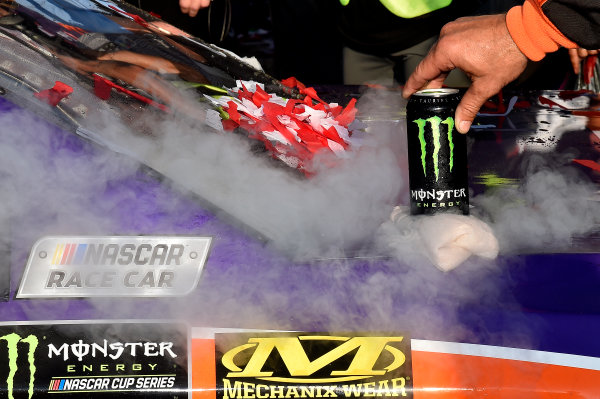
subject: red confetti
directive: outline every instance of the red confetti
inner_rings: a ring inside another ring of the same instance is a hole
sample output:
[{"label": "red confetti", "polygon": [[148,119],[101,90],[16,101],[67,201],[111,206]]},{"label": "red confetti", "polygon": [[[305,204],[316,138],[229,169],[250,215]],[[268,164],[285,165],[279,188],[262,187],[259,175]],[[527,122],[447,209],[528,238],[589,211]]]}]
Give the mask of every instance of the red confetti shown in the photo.
[{"label": "red confetti", "polygon": [[[327,152],[333,153],[332,148],[347,150],[351,145],[339,135],[338,128],[347,130],[347,126],[354,120],[357,111],[355,107],[356,99],[352,99],[345,108],[337,104],[330,105],[321,100],[314,88],[308,88],[293,77],[282,82],[285,86],[298,89],[304,96],[303,100],[293,99],[284,99],[266,92],[258,85],[252,85],[251,91],[243,82],[236,92],[241,103],[231,100],[226,102],[223,108],[229,113],[230,121],[222,123],[225,129],[231,130],[238,126],[249,132],[249,137],[262,142],[273,157],[278,158],[292,166],[301,170],[308,176],[312,175],[310,163],[316,153]],[[259,109],[254,110],[252,104]],[[337,143],[339,147],[332,144]]]},{"label": "red confetti", "polygon": [[66,84],[60,81],[56,81],[54,87],[42,91],[38,93],[34,93],[35,97],[53,106],[57,106],[61,100],[69,95],[73,92],[73,88]]},{"label": "red confetti", "polygon": [[564,109],[566,110],[567,108],[547,98],[543,96],[539,96],[538,98],[540,103],[543,105],[548,105],[551,107],[556,106],[562,109]]},{"label": "red confetti", "polygon": [[240,122],[241,115],[239,114],[237,104],[232,101],[228,102],[229,107],[227,111],[231,120],[239,124]]},{"label": "red confetti", "polygon": [[316,91],[313,87],[309,87],[300,92],[302,93],[300,94],[305,94],[307,97],[315,100],[321,103],[324,103],[324,101],[320,99],[316,92]]},{"label": "red confetti", "polygon": [[354,119],[357,112],[357,110],[355,107],[356,100],[354,97],[348,104],[344,110],[335,118],[340,124],[346,126],[351,123]]},{"label": "red confetti", "polygon": [[[158,103],[149,98],[127,89],[99,75],[94,74],[95,93],[99,98],[107,100],[111,92],[109,91],[107,98],[103,98],[102,95],[106,96],[107,86],[149,105],[151,105],[163,111],[168,111],[168,108],[164,104]],[[95,88],[98,87],[98,90]]]},{"label": "red confetti", "polygon": [[324,131],[327,138],[333,141],[334,141],[342,146],[346,149],[348,148],[348,144],[340,137],[336,129],[332,126]]},{"label": "red confetti", "polygon": [[255,91],[252,97],[253,102],[258,106],[269,100],[270,96],[270,95],[263,90],[260,86],[257,86]]},{"label": "red confetti", "polygon": [[106,79],[102,78],[98,75],[94,74],[94,92],[96,96],[103,100],[108,100],[110,97],[111,92],[112,88],[110,85],[106,83]]},{"label": "red confetti", "polygon": [[592,160],[588,160],[574,159],[573,162],[589,168],[598,172],[600,172],[600,164],[597,162]]},{"label": "red confetti", "polygon": [[281,83],[286,86],[292,88],[298,88],[299,90],[303,90],[305,87],[305,85],[300,82],[294,77],[290,77],[290,78],[283,80]]},{"label": "red confetti", "polygon": [[593,92],[589,90],[563,90],[558,93],[558,94],[561,99],[570,100],[574,99],[574,98],[589,94],[592,94]]},{"label": "red confetti", "polygon": [[590,83],[594,74],[594,70],[596,65],[597,59],[597,55],[593,55],[586,57],[583,67],[583,73],[584,81],[586,85]]},{"label": "red confetti", "polygon": [[277,104],[271,103],[265,103],[264,106],[264,111],[265,115],[270,123],[276,128],[271,130],[276,130],[284,136],[290,143],[294,147],[299,151],[303,150],[302,149],[293,134],[278,120],[278,116],[284,114],[285,108]]},{"label": "red confetti", "polygon": [[232,131],[239,127],[239,124],[238,124],[234,121],[230,119],[224,119],[226,120],[222,120],[222,125],[225,131]]}]

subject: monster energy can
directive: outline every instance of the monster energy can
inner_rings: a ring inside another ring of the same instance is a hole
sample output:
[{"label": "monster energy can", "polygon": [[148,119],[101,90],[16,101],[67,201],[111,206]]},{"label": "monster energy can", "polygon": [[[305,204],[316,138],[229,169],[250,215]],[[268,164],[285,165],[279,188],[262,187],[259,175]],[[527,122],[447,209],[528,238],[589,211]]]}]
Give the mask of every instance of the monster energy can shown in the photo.
[{"label": "monster energy can", "polygon": [[455,129],[454,115],[460,96],[457,89],[427,89],[413,94],[407,105],[407,137],[410,189],[410,202],[411,214],[432,214],[438,212],[446,212],[461,213],[465,215],[469,214],[466,135],[460,133]]}]

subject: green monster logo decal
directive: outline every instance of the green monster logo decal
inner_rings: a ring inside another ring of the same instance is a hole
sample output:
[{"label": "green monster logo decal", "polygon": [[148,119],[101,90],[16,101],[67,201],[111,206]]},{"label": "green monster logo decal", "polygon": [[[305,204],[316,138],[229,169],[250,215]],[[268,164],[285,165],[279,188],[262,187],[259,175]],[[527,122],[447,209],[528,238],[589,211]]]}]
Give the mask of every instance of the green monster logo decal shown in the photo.
[{"label": "green monster logo decal", "polygon": [[0,337],[0,341],[6,341],[8,352],[8,362],[9,372],[6,380],[7,384],[8,394],[9,399],[14,399],[13,393],[14,387],[14,378],[19,366],[18,365],[18,346],[19,342],[28,344],[28,352],[27,359],[29,366],[29,373],[28,398],[30,399],[33,395],[34,384],[36,368],[34,354],[39,342],[37,337],[30,335],[24,338],[15,333],[11,333]]},{"label": "green monster logo decal", "polygon": [[440,124],[446,124],[448,128],[448,132],[447,136],[450,150],[449,167],[451,172],[453,168],[454,144],[452,138],[452,134],[454,126],[454,120],[451,116],[442,121],[440,117],[434,116],[427,119],[418,119],[413,121],[419,127],[419,138],[421,149],[421,159],[424,175],[427,176],[426,169],[426,159],[427,155],[426,151],[425,130],[426,123],[430,123],[432,132],[434,148],[433,153],[434,172],[437,182],[439,175],[439,161],[438,156],[441,144],[440,143]]}]

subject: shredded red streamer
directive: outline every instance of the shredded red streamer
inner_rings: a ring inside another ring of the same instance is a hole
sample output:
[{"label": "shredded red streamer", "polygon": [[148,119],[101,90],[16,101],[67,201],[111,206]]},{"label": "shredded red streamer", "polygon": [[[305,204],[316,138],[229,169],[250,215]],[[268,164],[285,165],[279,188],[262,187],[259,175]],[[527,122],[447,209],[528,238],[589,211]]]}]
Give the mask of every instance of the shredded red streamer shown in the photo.
[{"label": "shredded red streamer", "polygon": [[65,83],[56,80],[54,87],[41,91],[38,93],[34,93],[35,97],[53,106],[57,106],[61,100],[69,95],[73,92],[73,88]]},{"label": "shredded red streamer", "polygon": [[94,74],[94,91],[97,96],[102,99],[107,100],[110,96],[111,89],[115,88],[114,89],[140,101],[147,104],[155,107],[163,111],[167,111],[169,110],[167,106],[137,93],[127,89],[99,75]]},{"label": "shredded red streamer", "polygon": [[598,162],[591,160],[574,159],[573,162],[589,168],[598,172],[600,172],[600,165]]},{"label": "shredded red streamer", "polygon": [[[307,175],[311,175],[310,162],[317,153],[349,150],[350,144],[340,134],[337,129],[342,129],[350,136],[348,125],[354,121],[357,112],[356,99],[352,99],[345,107],[335,104],[328,104],[320,98],[314,88],[307,86],[292,77],[282,81],[285,86],[297,89],[304,96],[301,100],[291,99],[286,100],[266,92],[258,84],[251,90],[242,82],[237,91],[237,96],[241,103],[232,100],[225,103],[222,107],[229,113],[229,119],[223,122],[224,129],[229,130],[241,127],[250,133],[249,137],[262,141],[273,157],[292,162]],[[259,110],[247,108],[250,102]]]}]

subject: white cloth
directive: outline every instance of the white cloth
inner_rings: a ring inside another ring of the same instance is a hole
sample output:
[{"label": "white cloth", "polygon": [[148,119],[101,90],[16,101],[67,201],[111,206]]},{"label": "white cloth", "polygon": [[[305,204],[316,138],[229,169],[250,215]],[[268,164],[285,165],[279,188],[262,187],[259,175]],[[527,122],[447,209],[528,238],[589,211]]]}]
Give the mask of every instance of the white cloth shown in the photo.
[{"label": "white cloth", "polygon": [[421,245],[414,246],[420,249],[423,253],[435,266],[444,271],[449,271],[460,265],[472,255],[490,259],[496,258],[499,250],[499,244],[490,227],[484,222],[474,217],[447,213],[440,213],[432,215],[416,216],[410,216],[406,207],[395,207],[391,215],[391,220],[405,236],[416,234]]}]

